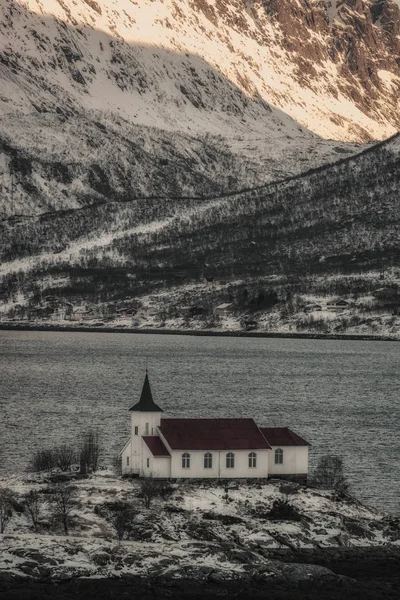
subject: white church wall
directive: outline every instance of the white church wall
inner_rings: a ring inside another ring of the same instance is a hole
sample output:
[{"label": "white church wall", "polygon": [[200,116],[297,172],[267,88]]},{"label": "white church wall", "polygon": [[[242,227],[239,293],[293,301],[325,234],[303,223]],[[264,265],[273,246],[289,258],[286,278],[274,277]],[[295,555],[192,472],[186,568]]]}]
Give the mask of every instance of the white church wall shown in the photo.
[{"label": "white church wall", "polygon": [[142,452],[141,475],[147,477],[151,476],[157,478],[171,478],[170,472],[171,474],[170,461],[171,461],[170,457],[154,457],[144,441],[142,439]]},{"label": "white church wall", "polygon": [[154,458],[152,454],[143,439],[141,439],[142,445],[142,453],[140,469],[140,476],[148,476],[153,474],[154,462]]},{"label": "white church wall", "polygon": [[123,449],[121,454],[121,458],[122,474],[130,474],[131,472],[131,440],[129,440]]},{"label": "white church wall", "polygon": [[[269,456],[269,476],[278,475],[299,475],[308,473],[308,446],[273,446]],[[283,464],[275,464],[275,450],[279,448],[283,449]]]},{"label": "white church wall", "polygon": [[[230,468],[226,466],[226,457],[228,451],[180,451],[171,451],[171,478],[235,478],[268,477],[268,450],[254,450],[257,456],[256,467],[249,467],[249,450],[231,450],[235,457],[234,468]],[[182,468],[182,455],[186,452],[190,455],[190,468]],[[212,468],[205,468],[204,463],[204,454],[210,452],[212,456]]]},{"label": "white church wall", "polygon": [[[160,424],[161,416],[162,413],[153,411],[149,412],[132,411],[131,425],[132,431],[132,438],[144,436],[149,435],[157,435],[157,429]],[[134,428],[137,427],[137,430]]]},{"label": "white church wall", "polygon": [[132,466],[133,472],[142,469],[142,436],[147,435],[157,435],[157,429],[160,424],[161,415],[162,413],[154,411],[146,412],[136,411],[132,411],[131,422],[131,438],[132,442],[131,447],[131,459],[130,461]]},{"label": "white church wall", "polygon": [[153,476],[159,478],[157,477],[164,478],[171,478],[171,461],[170,457],[154,457],[153,464]]}]

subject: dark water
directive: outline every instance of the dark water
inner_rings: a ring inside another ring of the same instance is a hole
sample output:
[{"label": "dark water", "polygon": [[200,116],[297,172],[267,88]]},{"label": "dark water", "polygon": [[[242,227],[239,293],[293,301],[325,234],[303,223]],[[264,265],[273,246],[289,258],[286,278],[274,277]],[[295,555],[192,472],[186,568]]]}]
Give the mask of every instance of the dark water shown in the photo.
[{"label": "dark water", "polygon": [[312,466],[322,454],[335,454],[343,457],[352,488],[361,500],[396,513],[400,513],[400,435],[399,376],[400,344],[386,342],[204,337],[86,333],[26,332],[0,331],[0,471],[15,471],[25,468],[35,449],[74,440],[80,431],[92,425],[101,429],[108,458],[114,456],[129,436],[130,406],[138,400],[147,360],[155,400],[169,416],[197,416],[254,417],[260,426],[290,426],[312,443],[311,458]]}]

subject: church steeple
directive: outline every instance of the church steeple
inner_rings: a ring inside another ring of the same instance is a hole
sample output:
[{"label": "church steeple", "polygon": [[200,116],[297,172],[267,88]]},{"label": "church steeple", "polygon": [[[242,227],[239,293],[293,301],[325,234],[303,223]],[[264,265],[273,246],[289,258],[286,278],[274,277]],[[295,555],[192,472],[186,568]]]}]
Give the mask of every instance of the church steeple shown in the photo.
[{"label": "church steeple", "polygon": [[130,411],[151,412],[163,412],[163,410],[155,404],[152,394],[149,380],[147,368],[144,382],[139,402],[137,403],[129,409]]}]

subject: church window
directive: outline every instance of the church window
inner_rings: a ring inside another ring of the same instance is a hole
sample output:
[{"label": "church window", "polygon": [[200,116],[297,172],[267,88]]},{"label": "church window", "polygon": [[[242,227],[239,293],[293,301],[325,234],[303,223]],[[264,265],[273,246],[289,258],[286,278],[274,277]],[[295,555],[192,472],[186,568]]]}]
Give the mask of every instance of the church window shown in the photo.
[{"label": "church window", "polygon": [[185,468],[190,468],[190,455],[189,453],[186,453],[182,454],[182,468],[187,469]]},{"label": "church window", "polygon": [[256,468],[257,464],[257,455],[255,452],[251,452],[248,456],[249,460],[249,468]]},{"label": "church window", "polygon": [[209,469],[212,468],[212,454],[210,453],[205,453],[204,458],[204,467],[205,469]]},{"label": "church window", "polygon": [[145,426],[145,435],[149,435],[149,423],[146,423]]},{"label": "church window", "polygon": [[129,466],[129,457],[127,457],[126,460],[126,465]]},{"label": "church window", "polygon": [[150,466],[150,460],[151,459],[147,458],[147,465],[148,469]]},{"label": "church window", "polygon": [[275,450],[275,464],[283,464],[283,450],[279,448]]},{"label": "church window", "polygon": [[235,464],[235,455],[232,453],[228,453],[226,456],[226,468],[234,468]]},{"label": "church window", "polygon": [[138,436],[138,426],[135,426],[134,431],[136,436],[137,434]]}]

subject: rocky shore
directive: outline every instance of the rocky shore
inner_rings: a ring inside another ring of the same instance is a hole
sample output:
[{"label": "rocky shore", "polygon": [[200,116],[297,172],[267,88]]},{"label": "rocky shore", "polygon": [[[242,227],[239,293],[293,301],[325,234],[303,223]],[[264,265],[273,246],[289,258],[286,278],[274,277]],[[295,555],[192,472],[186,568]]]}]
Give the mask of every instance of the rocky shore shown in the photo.
[{"label": "rocky shore", "polygon": [[[73,485],[73,505],[67,536],[54,511],[54,483],[47,477],[9,478],[7,489],[13,493],[15,513],[0,538],[0,596],[2,600],[105,599],[136,598],[142,600],[157,598],[227,598],[266,600],[369,600],[398,599],[400,595],[400,520],[365,506],[350,496],[272,480],[246,483],[237,481],[200,483],[180,482],[168,486],[146,507],[142,495],[140,481],[123,479],[110,474],[96,475],[57,485]],[[37,531],[32,527],[24,500],[32,489],[38,493],[40,502],[40,515]],[[117,522],[124,514],[124,530],[118,530]]]},{"label": "rocky shore", "polygon": [[[48,600],[86,599],[93,600],[132,598],[151,600],[158,598],[193,599],[235,598],[239,600],[250,598],[258,600],[397,600],[400,596],[400,548],[325,549],[310,552],[306,550],[282,553],[280,561],[270,560],[263,572],[250,565],[248,571],[239,577],[227,579],[215,572],[199,569],[197,574],[183,571],[172,576],[157,576],[139,577],[132,575],[109,578],[77,578],[71,577],[56,581],[48,577],[25,577],[0,572],[0,593],[2,600]],[[279,576],[272,576],[271,571],[274,567],[280,572]]]}]

